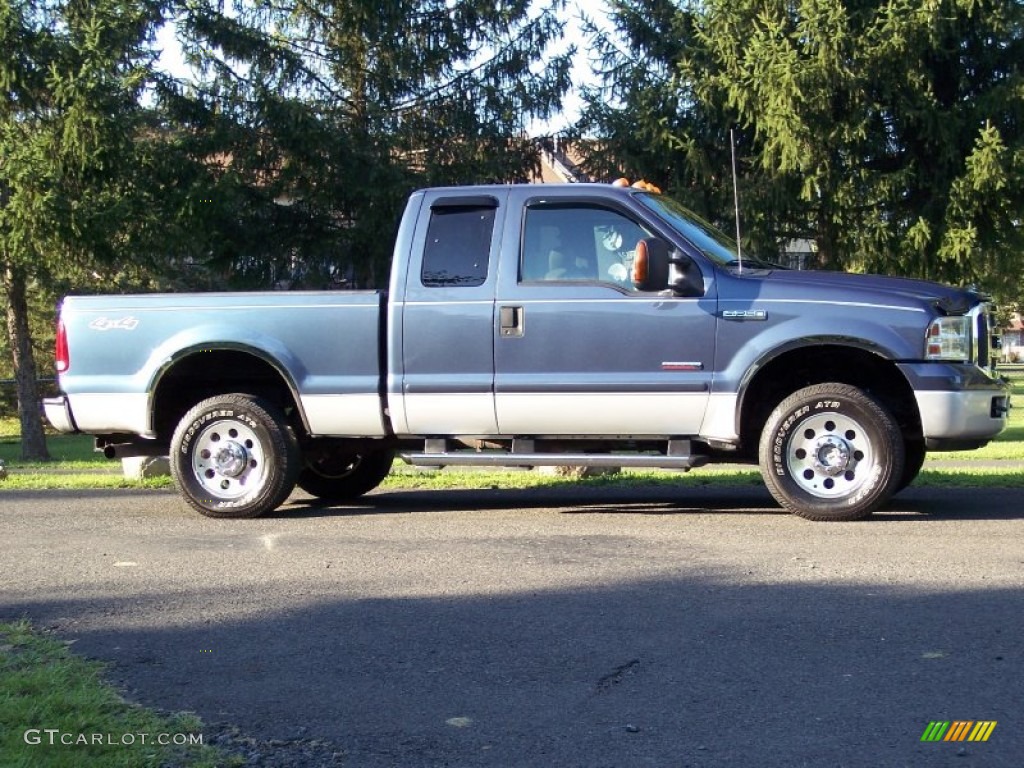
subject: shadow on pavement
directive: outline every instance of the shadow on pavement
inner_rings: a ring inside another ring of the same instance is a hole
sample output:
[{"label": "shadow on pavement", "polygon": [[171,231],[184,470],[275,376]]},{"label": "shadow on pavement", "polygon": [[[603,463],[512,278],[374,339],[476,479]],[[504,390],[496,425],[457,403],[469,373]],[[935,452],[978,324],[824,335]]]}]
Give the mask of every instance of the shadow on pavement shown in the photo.
[{"label": "shadow on pavement", "polygon": [[[77,640],[75,652],[113,661],[112,675],[138,702],[168,710],[196,710],[211,731],[230,723],[263,740],[259,765],[292,765],[287,752],[313,740],[343,756],[335,762],[310,763],[379,768],[395,766],[883,766],[1019,766],[1024,747],[1020,680],[1023,591],[1002,589],[937,593],[893,587],[746,583],[735,575],[700,576],[681,567],[678,578],[543,592],[515,592],[515,572],[501,594],[459,594],[459,574],[451,573],[451,596],[378,599],[296,597],[293,609],[260,612],[250,620],[205,623],[204,606],[222,601],[258,603],[260,594],[206,592],[141,595],[130,604],[106,600],[20,602],[18,612]],[[999,724],[987,744],[921,743],[921,734],[931,720],[996,720]],[[139,624],[168,610],[177,624],[147,628]],[[90,619],[105,615],[106,628]]]},{"label": "shadow on pavement", "polygon": [[[347,504],[333,504],[296,493],[287,504],[267,518],[348,516],[488,509],[503,510],[560,508],[563,514],[638,514],[660,516],[718,513],[786,515],[764,487],[744,487],[705,486],[676,489],[662,485],[621,487],[559,484],[551,487],[520,489],[378,491]],[[922,514],[936,519],[991,520],[1024,519],[1024,506],[1021,489],[915,488],[911,487],[897,496],[865,522],[916,521]]]}]

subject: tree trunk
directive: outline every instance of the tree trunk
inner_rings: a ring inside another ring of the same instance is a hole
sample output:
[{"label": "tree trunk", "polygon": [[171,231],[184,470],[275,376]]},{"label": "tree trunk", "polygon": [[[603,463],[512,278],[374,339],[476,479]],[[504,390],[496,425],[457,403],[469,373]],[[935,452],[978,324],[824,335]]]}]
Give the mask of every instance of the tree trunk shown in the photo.
[{"label": "tree trunk", "polygon": [[1,274],[6,302],[6,321],[9,344],[11,349],[16,383],[21,432],[21,456],[23,460],[45,461],[50,458],[47,448],[40,409],[40,401],[36,378],[37,373],[31,338],[26,292],[26,280],[24,272],[6,263]]}]

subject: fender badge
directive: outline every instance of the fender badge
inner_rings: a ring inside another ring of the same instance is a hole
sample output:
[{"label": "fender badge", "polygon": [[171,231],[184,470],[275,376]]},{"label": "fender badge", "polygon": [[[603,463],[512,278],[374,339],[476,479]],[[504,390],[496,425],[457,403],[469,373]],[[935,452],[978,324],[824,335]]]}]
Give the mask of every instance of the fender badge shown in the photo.
[{"label": "fender badge", "polygon": [[767,312],[764,310],[723,310],[722,315],[723,319],[740,320],[758,320],[762,321],[767,319]]},{"label": "fender badge", "polygon": [[133,331],[138,326],[139,321],[130,315],[122,318],[111,319],[106,317],[100,317],[89,323],[88,327],[93,330],[98,331],[120,330]]}]

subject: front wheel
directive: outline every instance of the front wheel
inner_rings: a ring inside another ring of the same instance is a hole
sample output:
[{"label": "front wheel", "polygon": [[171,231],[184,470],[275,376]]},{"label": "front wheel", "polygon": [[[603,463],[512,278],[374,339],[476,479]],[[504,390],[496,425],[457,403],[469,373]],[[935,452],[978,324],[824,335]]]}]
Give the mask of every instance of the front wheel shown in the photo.
[{"label": "front wheel", "polygon": [[271,511],[283,503],[294,488],[300,462],[298,442],[284,415],[271,403],[242,394],[228,394],[204,400],[191,409],[180,422],[172,438],[170,460],[172,477],[186,501],[204,515],[217,518],[252,518]]},{"label": "front wheel", "polygon": [[896,489],[904,473],[904,440],[893,418],[881,404],[860,389],[843,384],[831,383],[804,388],[785,399],[770,415],[760,439],[760,462],[762,474],[769,491],[783,507],[804,518],[817,521],[847,521],[865,518],[883,504]]}]

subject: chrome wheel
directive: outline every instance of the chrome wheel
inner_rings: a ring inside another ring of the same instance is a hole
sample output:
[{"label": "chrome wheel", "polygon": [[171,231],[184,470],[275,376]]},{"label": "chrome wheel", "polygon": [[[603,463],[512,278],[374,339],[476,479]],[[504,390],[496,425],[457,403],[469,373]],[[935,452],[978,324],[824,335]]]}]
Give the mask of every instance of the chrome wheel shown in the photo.
[{"label": "chrome wheel", "polygon": [[809,494],[824,499],[848,496],[862,486],[876,467],[875,451],[866,429],[854,419],[834,412],[817,413],[796,425],[787,447],[786,460],[788,469],[795,482]]},{"label": "chrome wheel", "polygon": [[209,424],[196,436],[192,456],[192,470],[200,486],[213,496],[226,500],[235,499],[245,495],[266,481],[268,467],[265,448],[252,428],[238,420],[225,420]]}]

